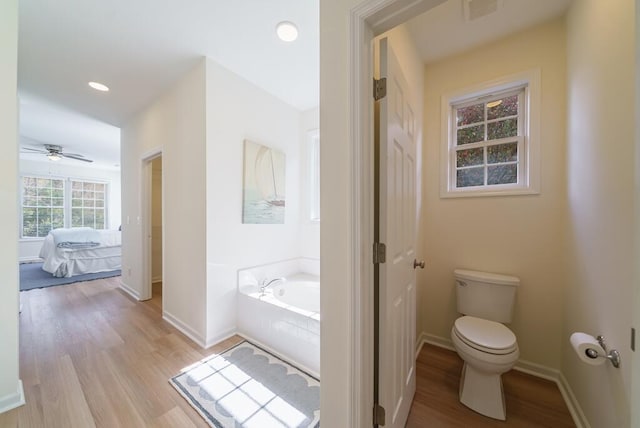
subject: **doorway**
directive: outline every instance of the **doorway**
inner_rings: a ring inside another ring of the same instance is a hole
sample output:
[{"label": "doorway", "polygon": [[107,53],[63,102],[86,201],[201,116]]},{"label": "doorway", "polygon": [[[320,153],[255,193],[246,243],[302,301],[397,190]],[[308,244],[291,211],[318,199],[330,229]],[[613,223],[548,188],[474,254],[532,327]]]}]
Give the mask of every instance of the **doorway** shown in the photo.
[{"label": "doorway", "polygon": [[150,152],[142,158],[142,176],[143,180],[142,187],[142,228],[143,278],[143,283],[140,300],[150,300],[159,307],[163,308],[163,256],[164,252],[163,189],[163,170],[162,151],[158,149]]}]

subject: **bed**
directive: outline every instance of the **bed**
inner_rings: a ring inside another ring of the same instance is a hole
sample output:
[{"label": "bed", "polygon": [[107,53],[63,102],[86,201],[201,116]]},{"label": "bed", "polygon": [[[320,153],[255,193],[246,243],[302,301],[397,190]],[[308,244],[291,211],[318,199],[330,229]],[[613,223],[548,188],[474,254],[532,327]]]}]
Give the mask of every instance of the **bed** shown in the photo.
[{"label": "bed", "polygon": [[110,271],[121,269],[121,232],[116,230],[100,230],[84,228],[61,228],[50,231],[43,243],[39,256],[44,260],[43,269],[56,277],[70,277],[83,274]]}]

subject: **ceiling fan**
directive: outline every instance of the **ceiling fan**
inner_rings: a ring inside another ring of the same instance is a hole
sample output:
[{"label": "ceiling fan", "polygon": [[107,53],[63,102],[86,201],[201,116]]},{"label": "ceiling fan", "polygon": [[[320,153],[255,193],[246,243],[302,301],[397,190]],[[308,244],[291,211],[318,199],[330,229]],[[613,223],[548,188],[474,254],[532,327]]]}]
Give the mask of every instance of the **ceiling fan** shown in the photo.
[{"label": "ceiling fan", "polygon": [[60,145],[44,144],[44,149],[40,148],[26,147],[22,147],[24,153],[32,152],[45,154],[49,159],[53,161],[57,161],[63,158],[68,158],[77,160],[85,162],[93,162],[93,160],[85,158],[84,155],[72,153],[67,153],[63,152],[63,148]]}]

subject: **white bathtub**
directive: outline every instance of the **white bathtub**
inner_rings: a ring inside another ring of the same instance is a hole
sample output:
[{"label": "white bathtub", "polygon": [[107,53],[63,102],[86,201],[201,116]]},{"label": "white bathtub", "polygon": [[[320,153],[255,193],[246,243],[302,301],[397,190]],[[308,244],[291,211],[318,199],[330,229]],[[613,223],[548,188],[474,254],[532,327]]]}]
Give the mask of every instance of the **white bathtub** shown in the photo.
[{"label": "white bathtub", "polygon": [[245,272],[239,276],[238,313],[237,324],[239,333],[313,375],[319,378],[320,372],[320,301],[320,283],[318,275],[300,272],[283,276],[286,280],[274,282],[261,294],[259,285],[265,278],[270,279],[282,277],[276,276],[263,277],[257,281],[255,275],[249,275]]}]

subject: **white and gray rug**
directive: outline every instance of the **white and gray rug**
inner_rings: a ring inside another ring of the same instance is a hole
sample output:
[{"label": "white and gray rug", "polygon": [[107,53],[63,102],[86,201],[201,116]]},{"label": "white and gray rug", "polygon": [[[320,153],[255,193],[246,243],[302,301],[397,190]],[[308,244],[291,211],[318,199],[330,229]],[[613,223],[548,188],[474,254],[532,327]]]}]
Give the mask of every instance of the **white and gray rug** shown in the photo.
[{"label": "white and gray rug", "polygon": [[244,341],[222,353],[213,355],[186,368],[179,374],[169,381],[205,419],[212,426],[218,428],[239,428],[304,427],[315,428],[320,426],[320,384],[318,380],[247,341]]}]

